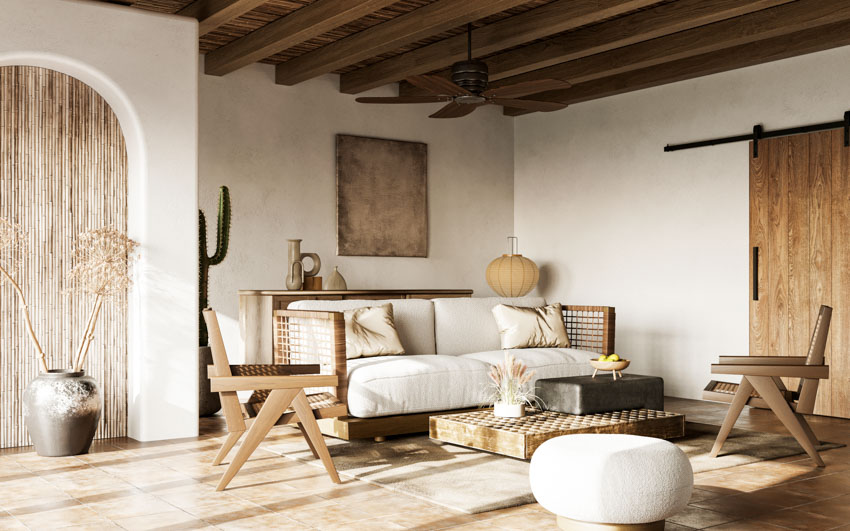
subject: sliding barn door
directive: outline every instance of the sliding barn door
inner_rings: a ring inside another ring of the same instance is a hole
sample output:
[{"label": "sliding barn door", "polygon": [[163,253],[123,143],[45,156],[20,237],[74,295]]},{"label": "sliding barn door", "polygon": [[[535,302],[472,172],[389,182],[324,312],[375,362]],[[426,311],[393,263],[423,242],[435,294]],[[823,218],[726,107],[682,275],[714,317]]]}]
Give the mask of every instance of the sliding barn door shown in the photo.
[{"label": "sliding barn door", "polygon": [[[850,282],[850,148],[844,147],[843,130],[838,130],[758,141],[758,156],[754,157],[750,145],[750,243],[751,247],[750,290],[750,355],[805,356],[820,304],[826,304],[834,308],[826,352],[826,359],[831,371],[830,379],[821,382],[815,408],[817,414],[850,418]],[[788,381],[789,389],[796,389],[797,381]]]}]

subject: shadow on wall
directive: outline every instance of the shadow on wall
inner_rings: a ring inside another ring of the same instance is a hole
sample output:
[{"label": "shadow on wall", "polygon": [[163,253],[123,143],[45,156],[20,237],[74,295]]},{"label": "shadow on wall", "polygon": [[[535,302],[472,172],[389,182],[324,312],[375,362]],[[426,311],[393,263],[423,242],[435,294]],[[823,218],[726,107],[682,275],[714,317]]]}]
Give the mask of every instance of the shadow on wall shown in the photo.
[{"label": "shadow on wall", "polygon": [[539,265],[539,278],[537,290],[540,295],[547,299],[547,302],[560,302],[564,304],[569,303],[566,301],[549,301],[548,295],[552,293],[555,289],[562,293],[569,293],[571,284],[572,276],[569,270],[564,266],[559,266],[549,263]]}]

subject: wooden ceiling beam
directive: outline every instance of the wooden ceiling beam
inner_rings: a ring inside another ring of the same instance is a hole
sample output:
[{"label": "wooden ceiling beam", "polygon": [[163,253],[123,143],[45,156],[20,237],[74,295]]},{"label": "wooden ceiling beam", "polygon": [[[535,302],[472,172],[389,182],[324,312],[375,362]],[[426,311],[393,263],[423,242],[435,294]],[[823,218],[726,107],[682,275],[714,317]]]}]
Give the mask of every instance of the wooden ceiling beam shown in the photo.
[{"label": "wooden ceiling beam", "polygon": [[405,45],[517,6],[528,0],[465,0],[461,2],[454,0],[438,0],[438,1],[383,23],[322,47],[317,50],[281,63],[276,68],[276,84],[293,85],[355,63],[393,50]]},{"label": "wooden ceiling beam", "polygon": [[195,0],[180,10],[175,14],[195,18],[199,21],[199,37],[204,35],[265,3],[268,0]]},{"label": "wooden ceiling beam", "polygon": [[[504,79],[490,85],[490,89],[517,83],[550,78],[568,81],[574,85],[635,70],[724,49],[743,44],[753,43],[775,37],[850,19],[850,4],[845,0],[799,0],[795,2],[647,41]],[[570,89],[564,89],[562,93],[568,93]],[[549,97],[558,97],[550,92]]]},{"label": "wooden ceiling beam", "polygon": [[[599,24],[486,58],[491,82],[525,73],[637,43],[788,3],[794,0],[680,0]],[[403,82],[399,90],[399,95],[419,95],[422,90]],[[450,70],[444,70],[435,74],[445,77],[450,77]],[[511,78],[510,84],[521,81]]]},{"label": "wooden ceiling beam", "polygon": [[[713,52],[575,85],[569,89],[538,94],[530,99],[574,104],[723,72],[821,51],[842,46],[850,45],[850,21],[842,21],[760,41],[756,44],[745,44]],[[505,108],[505,115],[516,116],[529,112],[524,110]]]},{"label": "wooden ceiling beam", "polygon": [[212,75],[224,75],[336,28],[393,4],[396,0],[346,0],[342,2],[335,0],[319,0],[299,9],[271,23],[266,25],[231,43],[206,54],[205,59],[205,73]]},{"label": "wooden ceiling beam", "polygon": [[[559,0],[474,30],[472,34],[473,55],[478,56],[486,55],[511,47],[567,30],[594,23],[638,9],[658,4],[660,0]],[[343,75],[340,80],[340,90],[345,93],[354,94],[400,80],[410,76],[432,71],[466,58],[467,54],[467,35],[458,35]]]}]

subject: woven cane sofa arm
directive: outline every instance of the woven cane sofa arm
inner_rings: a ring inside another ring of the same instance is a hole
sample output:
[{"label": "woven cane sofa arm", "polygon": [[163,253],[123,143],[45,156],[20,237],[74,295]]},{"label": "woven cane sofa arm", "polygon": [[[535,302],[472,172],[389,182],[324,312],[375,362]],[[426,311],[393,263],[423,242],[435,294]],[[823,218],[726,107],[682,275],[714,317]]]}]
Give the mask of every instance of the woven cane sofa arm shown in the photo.
[{"label": "woven cane sofa arm", "polygon": [[615,352],[615,308],[606,306],[561,305],[564,321],[571,347],[607,355]]}]

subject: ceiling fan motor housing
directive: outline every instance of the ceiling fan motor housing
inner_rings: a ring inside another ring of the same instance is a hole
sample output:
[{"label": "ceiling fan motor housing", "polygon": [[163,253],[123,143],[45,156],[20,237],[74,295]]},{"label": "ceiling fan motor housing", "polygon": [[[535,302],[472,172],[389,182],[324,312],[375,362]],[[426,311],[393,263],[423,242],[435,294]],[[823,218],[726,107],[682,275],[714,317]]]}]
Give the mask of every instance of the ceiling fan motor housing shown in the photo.
[{"label": "ceiling fan motor housing", "polygon": [[488,83],[488,66],[482,61],[472,60],[458,62],[453,64],[451,78],[452,82],[476,95],[481,93],[486,90]]}]

